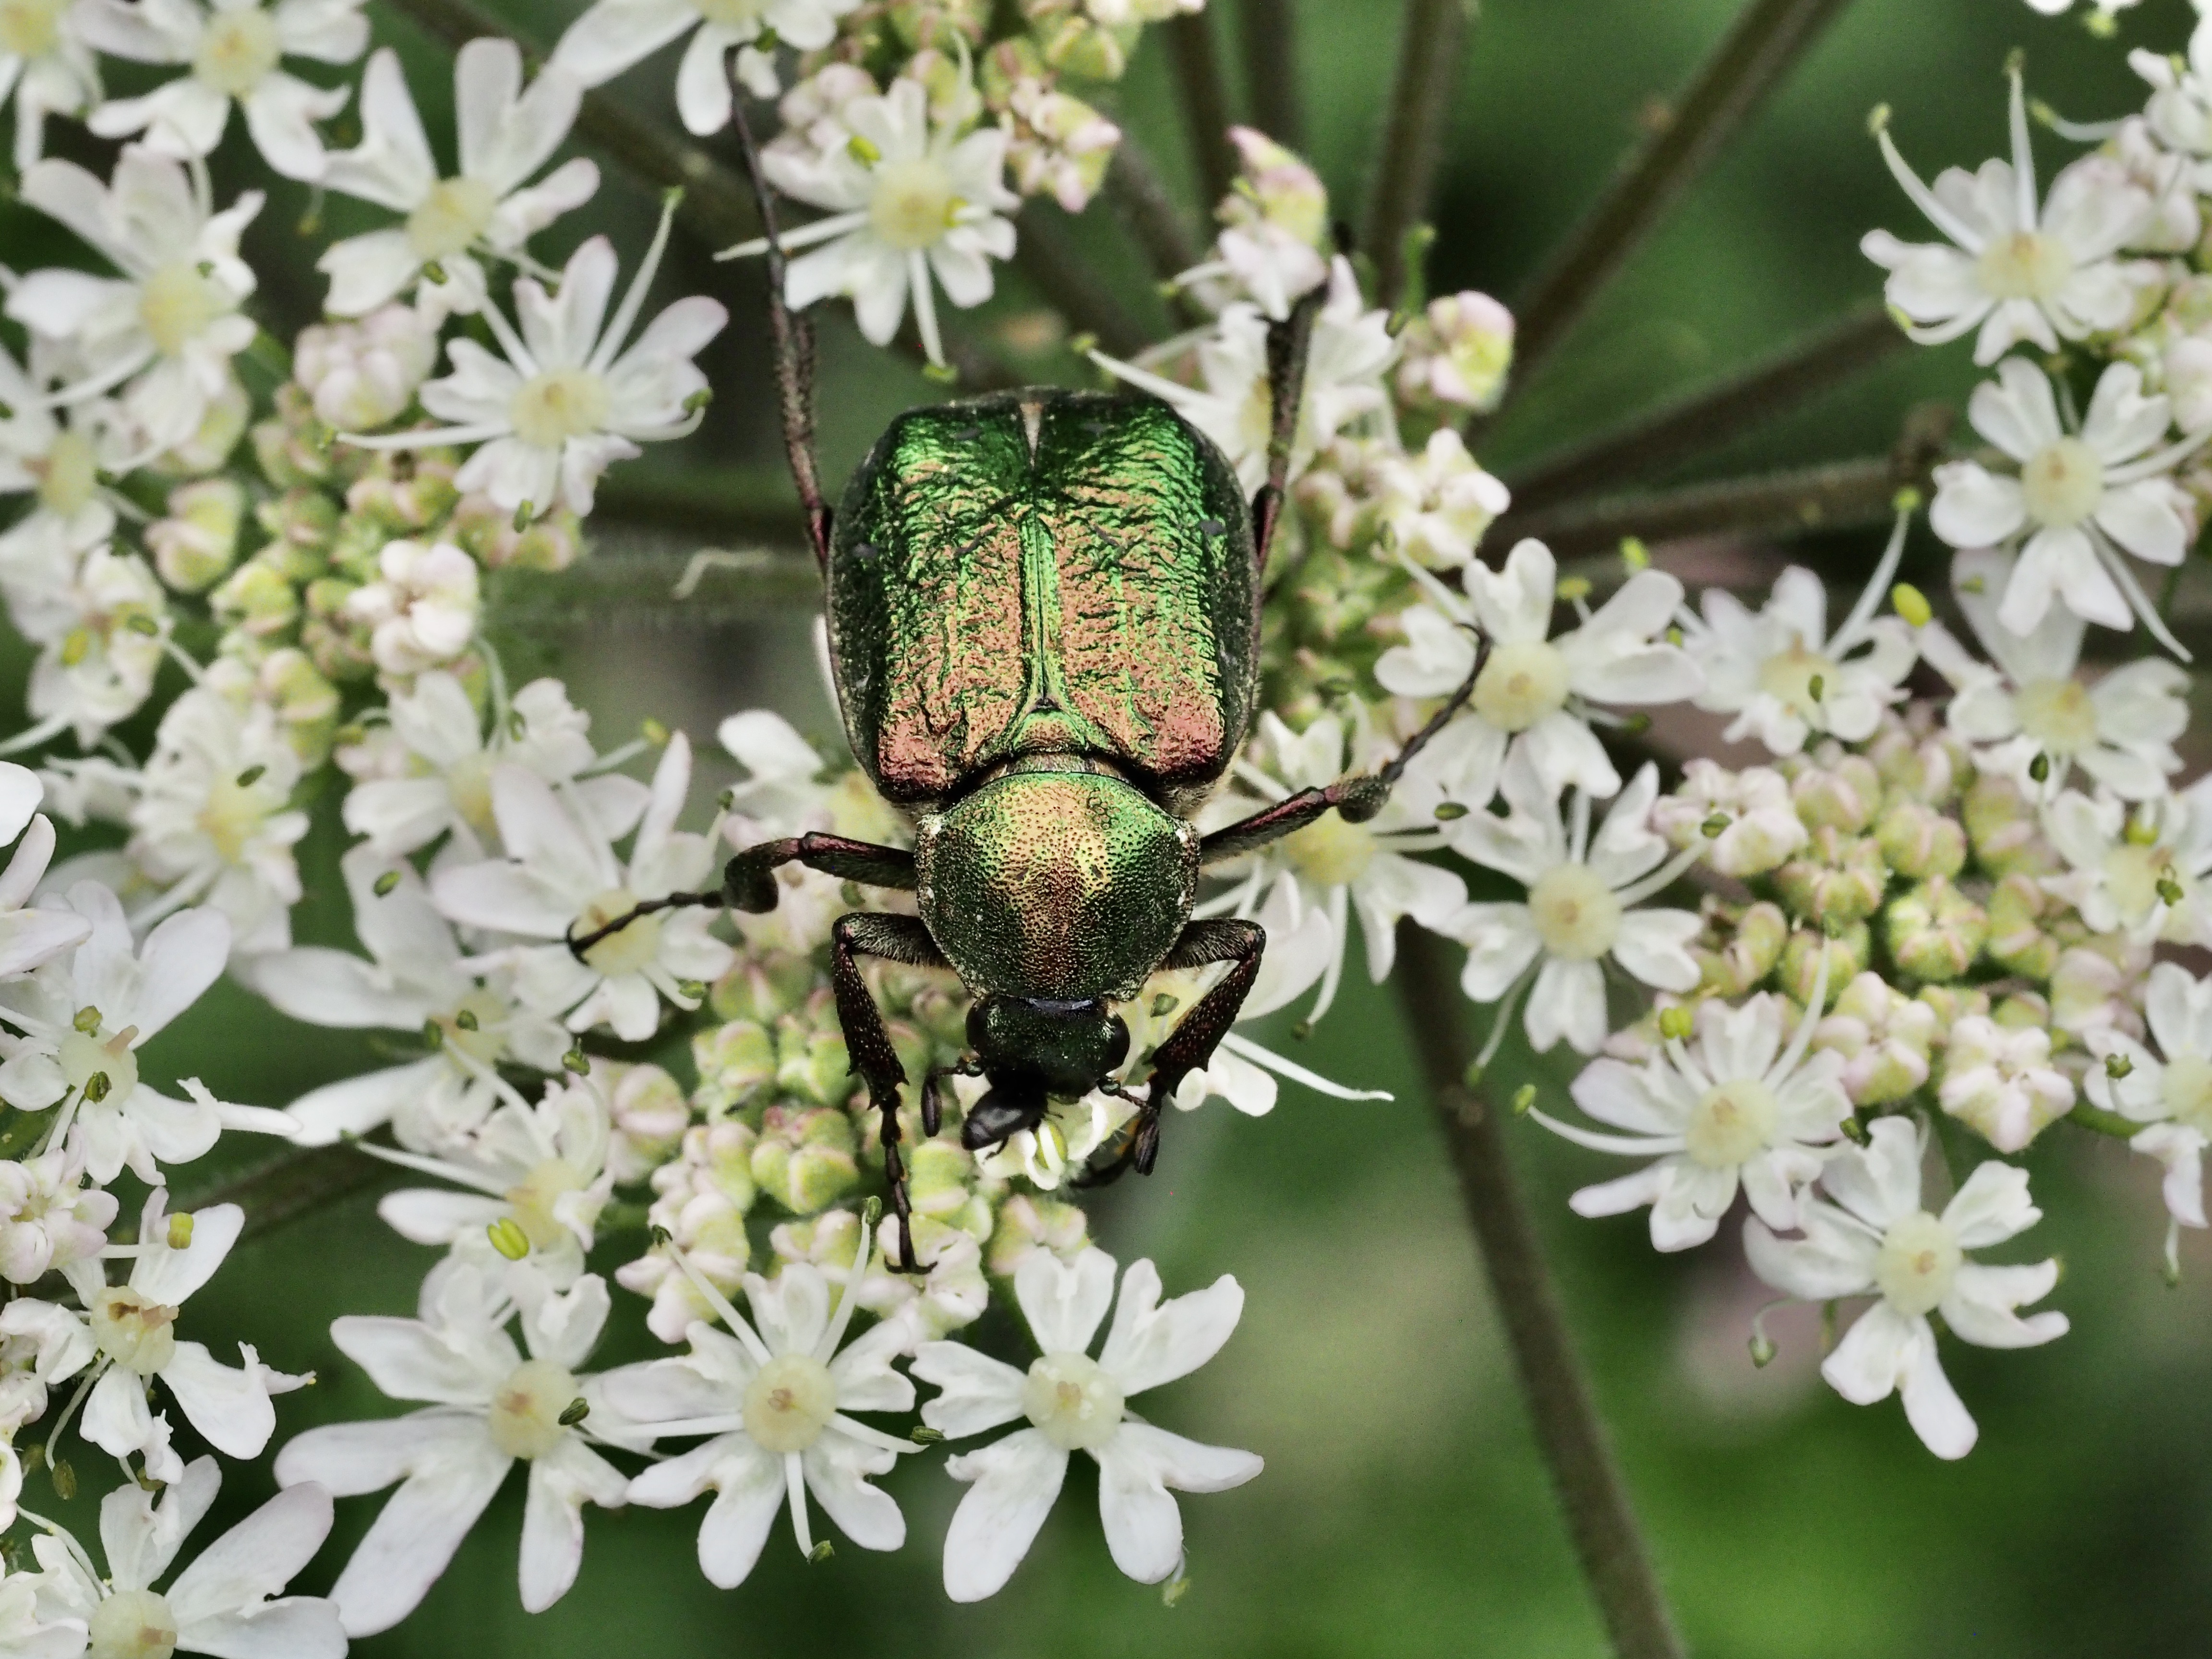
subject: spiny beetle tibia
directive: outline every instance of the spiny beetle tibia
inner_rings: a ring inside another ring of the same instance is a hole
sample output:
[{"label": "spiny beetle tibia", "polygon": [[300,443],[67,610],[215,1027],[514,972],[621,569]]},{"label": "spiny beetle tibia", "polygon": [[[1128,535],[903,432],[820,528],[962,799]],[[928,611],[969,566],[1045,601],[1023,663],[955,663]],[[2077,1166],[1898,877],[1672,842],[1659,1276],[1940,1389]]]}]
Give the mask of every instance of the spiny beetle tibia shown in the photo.
[{"label": "spiny beetle tibia", "polygon": [[811,330],[787,309],[774,210],[741,112],[738,126],[769,240],[768,289],[787,452],[826,589],[836,688],[851,749],[880,793],[917,823],[912,852],[817,832],[753,846],[728,861],[720,891],[670,894],[568,942],[580,959],[647,912],[698,904],[766,913],[777,904],[776,867],[793,861],[847,881],[917,893],[919,915],[848,913],[833,926],[834,994],[853,1063],[878,1113],[903,1272],[916,1271],[896,1111],[905,1076],[859,969],[863,956],[954,969],[974,994],[967,1057],[922,1079],[923,1132],[937,1133],[944,1076],[982,1074],[990,1086],[963,1121],[963,1144],[980,1152],[1041,1121],[1051,1099],[1112,1089],[1131,1038],[1111,1005],[1133,998],[1155,971],[1233,964],[1153,1054],[1149,1089],[1128,1128],[1088,1181],[1153,1168],[1164,1105],[1186,1075],[1206,1064],[1255,980],[1265,933],[1249,919],[1191,920],[1200,871],[1291,834],[1334,808],[1354,822],[1374,817],[1413,756],[1471,695],[1482,660],[1435,718],[1382,770],[1308,789],[1202,838],[1188,820],[1237,755],[1255,710],[1261,572],[1283,497],[1316,295],[1271,331],[1268,347],[1273,418],[1267,480],[1249,505],[1226,459],[1169,405],[1152,397],[1032,389],[912,411],[896,421],[849,484],[835,518],[822,496],[812,452]]}]

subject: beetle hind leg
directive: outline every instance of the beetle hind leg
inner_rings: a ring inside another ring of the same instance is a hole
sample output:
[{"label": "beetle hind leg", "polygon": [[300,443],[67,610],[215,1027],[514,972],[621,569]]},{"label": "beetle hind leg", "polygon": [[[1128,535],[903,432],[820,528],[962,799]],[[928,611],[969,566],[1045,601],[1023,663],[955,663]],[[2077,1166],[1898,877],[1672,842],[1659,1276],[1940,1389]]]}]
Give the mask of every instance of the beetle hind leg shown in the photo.
[{"label": "beetle hind leg", "polygon": [[901,1246],[896,1272],[914,1274],[921,1271],[915,1255],[908,1177],[899,1146],[903,1136],[897,1115],[904,1072],[879,1011],[860,972],[859,958],[867,955],[915,966],[939,967],[949,965],[918,918],[885,913],[853,912],[840,917],[832,928],[832,981],[839,1020],[848,1044],[851,1071],[863,1079],[872,1106],[879,1115],[879,1135]]}]

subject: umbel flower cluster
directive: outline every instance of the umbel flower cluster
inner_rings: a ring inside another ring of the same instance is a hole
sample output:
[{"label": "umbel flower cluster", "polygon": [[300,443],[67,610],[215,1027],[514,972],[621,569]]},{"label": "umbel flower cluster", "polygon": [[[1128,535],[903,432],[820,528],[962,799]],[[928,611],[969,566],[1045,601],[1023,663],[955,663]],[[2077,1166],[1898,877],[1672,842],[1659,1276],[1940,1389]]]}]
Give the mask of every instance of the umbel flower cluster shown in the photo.
[{"label": "umbel flower cluster", "polygon": [[[744,1581],[784,1516],[806,1554],[905,1541],[896,1499],[875,1482],[901,1459],[956,1442],[943,1579],[957,1600],[1004,1585],[1044,1522],[1080,1450],[1097,1463],[1102,1525],[1115,1565],[1148,1583],[1184,1569],[1175,1494],[1251,1480],[1261,1460],[1153,1425],[1131,1402],[1206,1362],[1231,1338],[1243,1292],[1225,1275],[1170,1298],[1151,1261],[1122,1267],[1091,1240],[1077,1177],[1114,1152],[1145,1096],[1150,1059],[1212,981],[1168,973],[1123,1010],[1131,1057],[1109,1088],[977,1152],[962,1144],[981,1079],[956,1075],[926,1135],[921,1082],[962,1060],[969,994],[948,973],[870,970],[907,1080],[902,1121],[920,1272],[892,1272],[884,1149],[840,1029],[829,929],[853,905],[908,903],[789,866],[764,915],[658,910],[669,895],[708,889],[733,851],[825,830],[904,845],[909,827],[775,712],[740,711],[714,738],[744,772],[708,815],[693,804],[690,740],[652,725],[604,746],[559,681],[510,684],[488,634],[487,594],[506,567],[556,573],[584,556],[605,471],[708,418],[711,387],[696,360],[728,323],[708,296],[650,301],[674,205],[644,247],[584,239],[557,270],[531,242],[601,185],[597,167],[562,155],[591,88],[681,41],[670,94],[682,125],[712,134],[742,96],[776,115],[765,180],[796,205],[783,240],[793,307],[848,302],[860,333],[914,340],[933,368],[949,362],[942,305],[988,299],[1025,198],[1080,212],[1099,188],[1121,131],[1086,99],[1108,97],[1142,27],[1199,0],[602,0],[532,70],[514,42],[471,41],[453,59],[457,149],[428,131],[362,0],[42,0],[8,14],[21,198],[82,242],[70,266],[8,273],[0,487],[17,499],[0,538],[0,602],[36,656],[0,768],[0,1521],[30,1530],[0,1582],[0,1651],[163,1656],[173,1650],[301,1659],[394,1626],[417,1605],[514,1468],[525,1465],[524,1603],[544,1609],[577,1573],[588,1506],[696,1510],[700,1567],[714,1584]],[[1545,544],[1485,548],[1508,490],[1469,453],[1462,428],[1500,395],[1513,347],[1511,317],[1477,292],[1376,304],[1296,155],[1249,129],[1230,136],[1241,168],[1202,261],[1174,285],[1191,326],[1102,375],[1172,403],[1254,489],[1267,477],[1270,329],[1312,315],[1299,421],[1266,617],[1261,714],[1201,829],[1386,761],[1482,664],[1381,816],[1327,817],[1228,871],[1199,913],[1256,918],[1269,943],[1247,1021],[1297,1005],[1319,1020],[1335,1000],[1355,923],[1379,981],[1404,922],[1466,952],[1462,986],[1488,1012],[1484,1064],[1516,1031],[1538,1053],[1573,1054],[1572,1105],[1534,1097],[1530,1123],[1632,1163],[1573,1197],[1595,1218],[1645,1211],[1652,1245],[1674,1252],[1739,1237],[1752,1268],[1783,1296],[1854,1313],[1823,1374],[1847,1400],[1900,1398],[1914,1431],[1940,1456],[1965,1454],[1977,1434],[1940,1358],[1942,1343],[2042,1344],[2064,1334],[2055,1263],[2017,1259],[2036,1220],[2029,1166],[2066,1124],[2120,1138],[2160,1165],[2172,1228],[2206,1225],[2200,1165],[2212,1133],[2212,985],[2170,957],[2212,942],[2212,786],[2181,775],[2189,683],[2170,622],[2174,574],[2196,540],[2212,441],[2212,279],[2199,272],[2212,106],[2212,23],[2183,60],[2138,55],[2147,112],[2104,130],[2043,188],[2016,70],[2008,157],[1923,182],[1877,121],[1878,144],[1930,240],[1867,237],[1916,339],[1975,338],[1982,447],[1905,494],[1886,555],[1863,586],[1833,602],[1800,568],[1754,605],[1686,592],[1632,542],[1620,562],[1565,571]],[[379,1212],[428,1268],[413,1315],[351,1314],[331,1339],[405,1413],[283,1436],[279,1400],[309,1381],[182,1307],[222,1267],[251,1219],[236,1203],[173,1203],[171,1176],[231,1134],[341,1143],[408,1171]],[[281,1106],[142,1080],[139,1054],[222,975],[294,1019],[397,1035],[392,1062]],[[380,211],[318,258],[326,317],[287,345],[259,322],[242,239],[260,194],[219,192],[209,161],[236,106],[269,169]],[[1177,1089],[1178,1111],[1269,1112],[1283,1080],[1346,1099],[1363,1079],[1328,1080],[1236,1030]],[[295,945],[298,849],[317,809],[349,839],[341,866],[356,948]],[[272,1448],[281,1494],[171,1577],[222,1460]],[[327,1598],[283,1594],[331,1525],[333,1500],[383,1492],[382,1508]],[[1681,704],[1725,720],[1729,760],[1662,770],[1651,711]],[[68,1495],[96,1468],[104,1561],[25,1501],[35,1476]],[[1933,537],[1956,551],[1941,618],[1896,581],[1923,507]],[[642,1323],[666,1357],[601,1371],[592,1355],[611,1319]],[[55,119],[80,122],[112,160],[104,174],[41,153]],[[967,1340],[994,1298],[1018,1313],[1026,1346]],[[2142,649],[2100,675],[2081,658],[2091,625]],[[143,95],[109,98],[109,60],[130,60]]]}]

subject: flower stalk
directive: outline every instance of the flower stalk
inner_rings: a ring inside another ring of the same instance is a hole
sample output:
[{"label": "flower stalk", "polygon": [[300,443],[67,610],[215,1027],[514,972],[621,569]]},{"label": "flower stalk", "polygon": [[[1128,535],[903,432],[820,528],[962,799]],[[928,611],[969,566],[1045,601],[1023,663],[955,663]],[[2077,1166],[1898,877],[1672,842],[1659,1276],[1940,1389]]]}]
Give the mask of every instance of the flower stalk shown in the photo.
[{"label": "flower stalk", "polygon": [[1418,927],[1402,927],[1396,981],[1508,1340],[1535,1436],[1558,1493],[1578,1560],[1619,1659],[1679,1659],[1685,1654],[1563,1314],[1528,1210],[1514,1181],[1502,1120],[1481,1091],[1464,1083],[1473,1054],[1444,944]]}]

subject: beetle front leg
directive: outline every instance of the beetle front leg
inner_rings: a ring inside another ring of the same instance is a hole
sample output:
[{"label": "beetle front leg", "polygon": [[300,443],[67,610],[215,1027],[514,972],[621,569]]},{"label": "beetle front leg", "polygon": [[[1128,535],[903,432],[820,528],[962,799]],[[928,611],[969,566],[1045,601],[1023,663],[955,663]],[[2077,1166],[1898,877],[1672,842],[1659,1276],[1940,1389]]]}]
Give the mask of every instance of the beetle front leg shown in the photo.
[{"label": "beetle front leg", "polygon": [[632,909],[582,936],[570,935],[567,941],[570,952],[581,962],[596,945],[647,915],[678,908],[726,907],[759,915],[775,909],[781,892],[773,872],[784,864],[796,862],[845,880],[897,890],[913,890],[917,879],[911,852],[818,832],[760,843],[733,856],[726,865],[721,889],[715,891],[673,893],[637,904]]},{"label": "beetle front leg", "polygon": [[871,956],[925,968],[950,965],[917,918],[882,913],[856,912],[840,916],[832,929],[832,975],[835,1001],[850,1056],[850,1071],[862,1079],[880,1121],[880,1133],[893,1210],[898,1223],[901,1259],[896,1271],[910,1273],[921,1271],[915,1257],[907,1176],[899,1148],[902,1133],[897,1115],[904,1071],[874,1000],[860,970],[859,957]]},{"label": "beetle front leg", "polygon": [[1413,759],[1468,702],[1488,659],[1487,641],[1479,642],[1473,667],[1452,695],[1389,763],[1376,773],[1348,775],[1323,788],[1307,788],[1204,837],[1200,846],[1202,866],[1239,858],[1303,829],[1334,808],[1349,822],[1364,823],[1377,816]]},{"label": "beetle front leg", "polygon": [[1266,942],[1265,931],[1258,923],[1241,919],[1214,919],[1190,922],[1161,965],[1163,970],[1185,969],[1221,962],[1233,963],[1231,971],[1207,992],[1154,1054],[1147,1096],[1120,1148],[1108,1163],[1085,1173],[1079,1185],[1107,1185],[1133,1164],[1139,1174],[1150,1175],[1157,1161],[1162,1109],[1188,1075],[1207,1066],[1224,1036],[1230,1030],[1257,976]]}]

